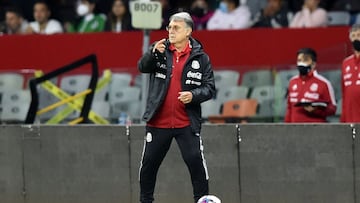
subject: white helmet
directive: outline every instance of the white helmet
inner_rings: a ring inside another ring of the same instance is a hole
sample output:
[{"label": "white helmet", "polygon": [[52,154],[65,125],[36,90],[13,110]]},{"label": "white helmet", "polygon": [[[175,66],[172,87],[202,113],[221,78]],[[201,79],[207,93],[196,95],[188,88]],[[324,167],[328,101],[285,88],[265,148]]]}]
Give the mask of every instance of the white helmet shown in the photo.
[{"label": "white helmet", "polygon": [[213,195],[206,195],[202,197],[198,200],[198,202],[196,203],[221,203],[221,200],[217,197]]}]

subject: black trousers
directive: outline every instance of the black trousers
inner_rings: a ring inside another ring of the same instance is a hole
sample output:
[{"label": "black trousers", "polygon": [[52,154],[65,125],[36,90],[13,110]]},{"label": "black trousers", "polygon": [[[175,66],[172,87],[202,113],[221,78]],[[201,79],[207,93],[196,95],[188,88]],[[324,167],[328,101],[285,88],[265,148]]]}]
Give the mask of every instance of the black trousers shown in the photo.
[{"label": "black trousers", "polygon": [[[150,127],[146,127],[146,132],[143,153],[140,168],[140,202],[145,203],[151,203],[155,200],[153,196],[157,173],[160,166],[171,145],[173,138],[176,140],[181,152],[182,157],[186,164],[190,173],[193,188],[194,202],[196,202],[202,196],[208,194],[208,176],[206,164],[203,154],[203,147],[201,137],[193,133],[190,127],[170,129],[163,129]],[[176,171],[174,171],[175,175]]]}]

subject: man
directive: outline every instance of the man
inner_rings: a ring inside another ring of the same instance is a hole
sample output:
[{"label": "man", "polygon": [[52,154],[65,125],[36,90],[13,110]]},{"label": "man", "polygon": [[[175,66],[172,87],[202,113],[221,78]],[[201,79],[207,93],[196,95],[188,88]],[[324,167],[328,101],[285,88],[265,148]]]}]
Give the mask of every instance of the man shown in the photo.
[{"label": "man", "polygon": [[289,22],[292,17],[292,13],[288,12],[287,6],[285,1],[284,3],[283,0],[267,0],[267,4],[265,8],[263,9],[255,16],[254,23],[253,27],[270,27],[275,28],[288,27]]},{"label": "man", "polygon": [[245,5],[240,5],[240,4],[239,0],[222,0],[219,5],[219,8],[215,11],[214,15],[210,18],[207,25],[207,29],[210,30],[229,30],[244,29],[250,27],[251,23],[251,14],[249,8]]},{"label": "man", "polygon": [[106,16],[102,14],[94,14],[94,9],[95,11],[96,4],[95,0],[81,0],[78,5],[76,10],[77,14],[81,18],[80,22],[76,25],[70,24],[68,25],[67,30],[69,32],[77,32],[81,33],[94,32],[100,32],[104,31],[105,27]]},{"label": "man", "polygon": [[334,115],[336,111],[336,103],[333,89],[331,83],[321,75],[319,75],[315,69],[316,65],[317,57],[315,50],[308,48],[302,48],[297,53],[297,67],[299,71],[299,75],[295,76],[290,80],[288,90],[287,107],[285,119],[285,122],[326,122],[326,117],[329,116]]},{"label": "man", "polygon": [[27,21],[24,19],[22,14],[18,8],[12,7],[7,9],[6,8],[5,17],[5,24],[6,22],[5,34],[10,34],[8,35],[15,34],[22,34],[26,33],[26,28],[27,30],[28,25]]},{"label": "man", "polygon": [[215,86],[214,77],[211,64],[207,55],[198,41],[191,37],[194,23],[190,15],[185,12],[180,12],[175,14],[170,17],[170,22],[167,28],[169,39],[162,39],[155,43],[148,52],[143,55],[139,62],[139,68],[140,72],[150,74],[149,91],[146,108],[143,118],[147,123],[146,129],[145,144],[140,169],[140,201],[143,203],[150,203],[154,200],[153,196],[157,172],[160,165],[170,147],[173,138],[175,138],[180,149],[184,160],[189,170],[191,177],[195,203],[202,196],[208,194],[208,177],[206,165],[203,154],[203,147],[200,134],[201,124],[201,103],[212,98],[215,93]]},{"label": "man", "polygon": [[51,14],[49,7],[45,1],[39,1],[34,4],[33,11],[33,13],[35,21],[34,22],[30,22],[29,26],[27,30],[27,33],[32,34],[32,33],[45,34],[49,34],[62,33],[63,29],[61,25],[58,21],[53,19],[49,19]]},{"label": "man", "polygon": [[360,122],[360,25],[356,24],[351,27],[349,37],[353,47],[354,53],[350,56],[345,59],[342,64],[342,113],[340,119],[341,122]]}]

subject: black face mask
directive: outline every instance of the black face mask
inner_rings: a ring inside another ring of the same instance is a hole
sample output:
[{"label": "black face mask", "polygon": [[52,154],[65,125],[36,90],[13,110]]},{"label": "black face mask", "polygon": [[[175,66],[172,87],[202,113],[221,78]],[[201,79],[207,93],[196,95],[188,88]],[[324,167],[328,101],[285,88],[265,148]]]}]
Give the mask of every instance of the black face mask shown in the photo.
[{"label": "black face mask", "polygon": [[203,17],[205,14],[205,9],[200,7],[196,7],[192,9],[191,12],[194,16],[199,17]]},{"label": "black face mask", "polygon": [[354,40],[352,43],[354,50],[358,51],[359,53],[360,51],[360,40]]},{"label": "black face mask", "polygon": [[306,66],[300,65],[301,66],[297,66],[297,68],[299,72],[300,75],[307,75],[311,70],[311,65]]}]

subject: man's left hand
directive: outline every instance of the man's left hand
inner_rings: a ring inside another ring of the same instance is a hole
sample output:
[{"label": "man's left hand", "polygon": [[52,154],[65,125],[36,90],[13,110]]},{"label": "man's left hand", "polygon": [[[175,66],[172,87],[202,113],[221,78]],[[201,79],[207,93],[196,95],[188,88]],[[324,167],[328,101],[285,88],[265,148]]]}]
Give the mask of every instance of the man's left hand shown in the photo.
[{"label": "man's left hand", "polygon": [[186,104],[191,102],[193,97],[192,93],[189,91],[181,91],[183,92],[179,92],[179,94],[178,98],[182,103]]}]

